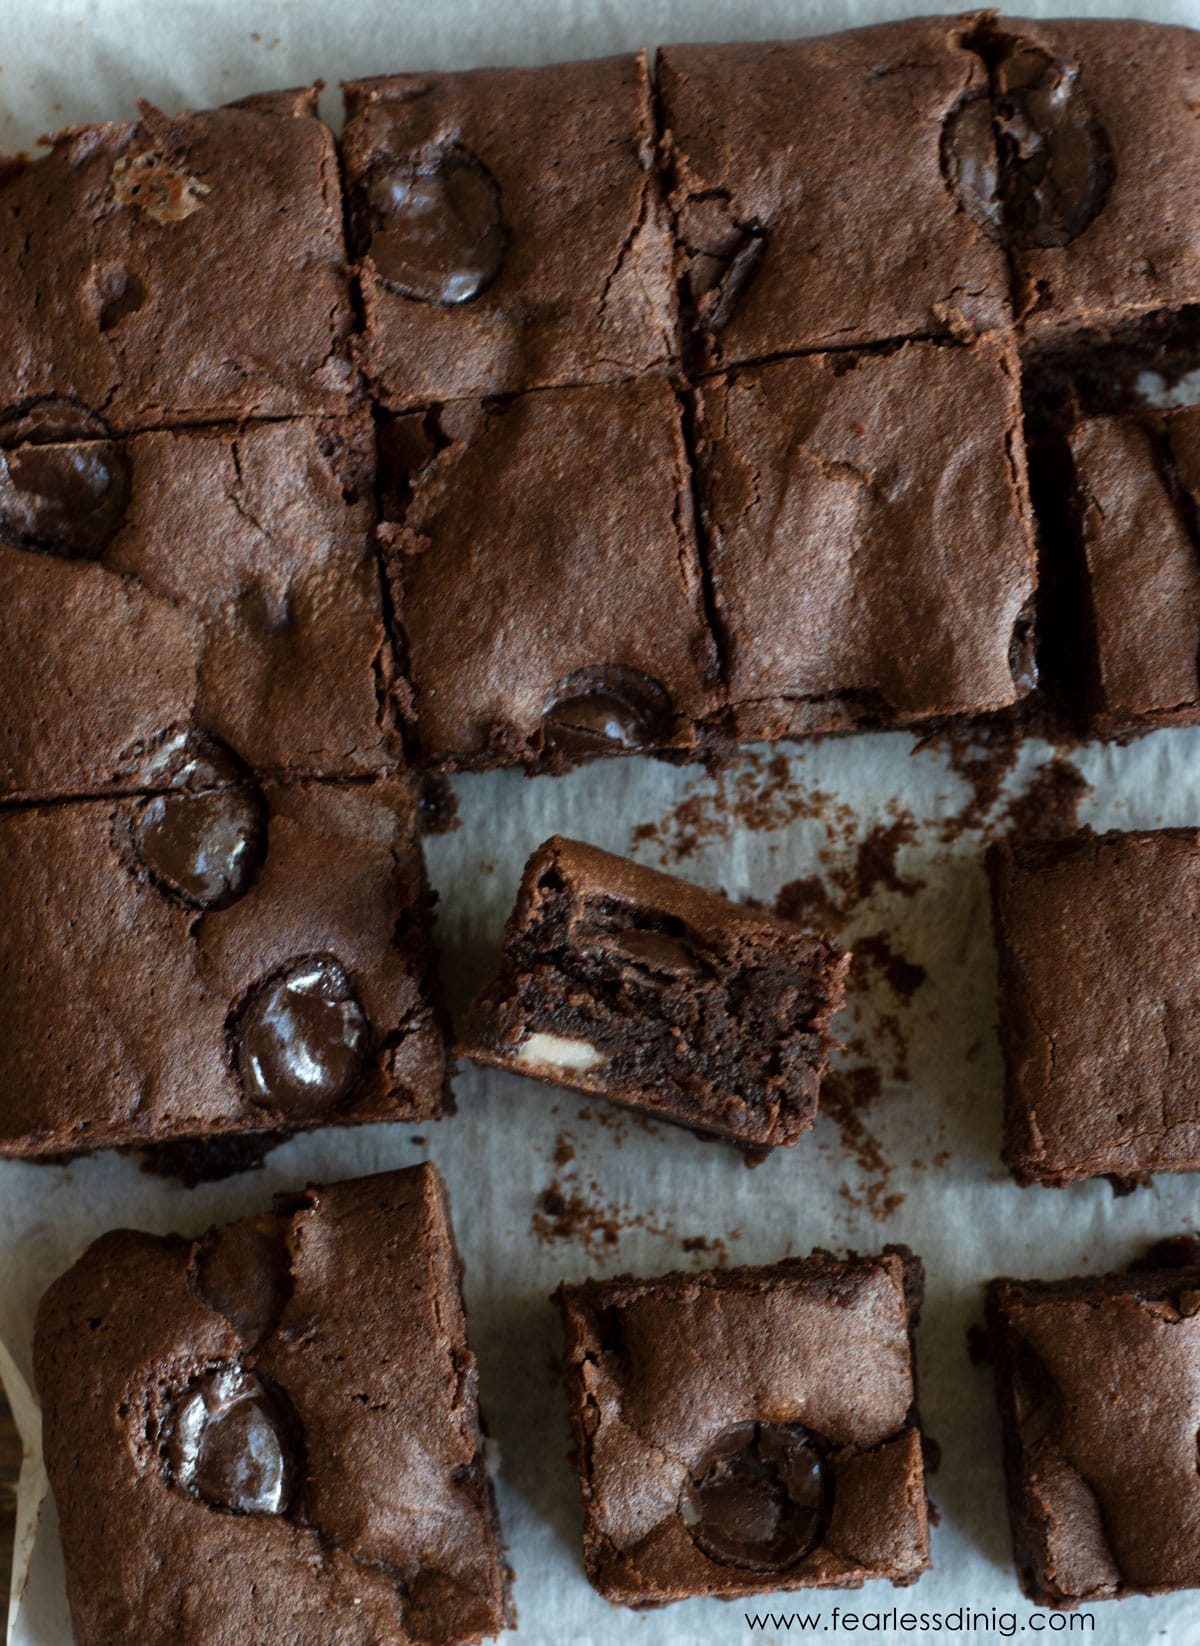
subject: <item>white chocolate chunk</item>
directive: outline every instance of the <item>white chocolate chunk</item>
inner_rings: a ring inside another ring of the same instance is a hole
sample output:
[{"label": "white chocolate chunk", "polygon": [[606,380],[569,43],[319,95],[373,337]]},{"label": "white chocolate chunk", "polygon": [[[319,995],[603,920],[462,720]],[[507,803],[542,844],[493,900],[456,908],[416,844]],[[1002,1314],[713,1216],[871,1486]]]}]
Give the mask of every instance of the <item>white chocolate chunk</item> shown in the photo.
[{"label": "white chocolate chunk", "polygon": [[586,1072],[601,1066],[606,1060],[605,1055],[586,1040],[558,1036],[542,1032],[533,1032],[518,1048],[515,1055],[516,1063],[526,1068],[546,1070],[552,1072]]}]

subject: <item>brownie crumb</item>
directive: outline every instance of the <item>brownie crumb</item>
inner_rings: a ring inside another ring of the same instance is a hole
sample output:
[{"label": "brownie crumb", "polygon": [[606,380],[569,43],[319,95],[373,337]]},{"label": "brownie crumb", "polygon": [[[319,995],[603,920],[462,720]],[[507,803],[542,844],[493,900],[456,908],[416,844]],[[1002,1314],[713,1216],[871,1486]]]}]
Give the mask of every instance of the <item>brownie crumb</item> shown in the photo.
[{"label": "brownie crumb", "polygon": [[1008,804],[1004,818],[1018,838],[1058,838],[1074,832],[1079,828],[1078,808],[1082,800],[1092,789],[1072,761],[1056,756],[1039,769],[1028,788]]},{"label": "brownie crumb", "polygon": [[859,1193],[843,1182],[839,1191],[842,1198],[857,1209],[865,1209],[879,1221],[886,1220],[905,1198],[903,1193],[889,1191],[892,1169],[878,1140],[866,1125],[862,1114],[882,1095],[882,1080],[877,1068],[864,1066],[851,1069],[834,1069],[826,1077],[821,1088],[820,1111],[838,1127],[842,1149],[850,1156],[868,1181]]},{"label": "brownie crumb", "polygon": [[853,945],[853,963],[864,960],[874,965],[897,997],[908,1001],[926,980],[929,973],[920,964],[910,961],[894,950],[889,935],[882,931],[855,938]]},{"label": "brownie crumb", "polygon": [[448,777],[444,774],[435,772],[425,774],[422,783],[419,802],[419,818],[421,833],[425,835],[445,834],[457,831],[461,824],[458,798]]}]

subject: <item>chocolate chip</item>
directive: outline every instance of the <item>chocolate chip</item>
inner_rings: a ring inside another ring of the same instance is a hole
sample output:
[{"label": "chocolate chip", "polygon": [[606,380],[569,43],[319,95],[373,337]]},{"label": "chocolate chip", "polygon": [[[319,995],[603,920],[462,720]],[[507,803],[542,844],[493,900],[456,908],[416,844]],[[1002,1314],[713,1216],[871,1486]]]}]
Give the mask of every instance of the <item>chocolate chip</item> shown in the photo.
[{"label": "chocolate chip", "polygon": [[370,1042],[368,1021],[342,965],[330,955],[300,959],[262,982],[248,997],[235,1022],[233,1044],[234,1060],[246,1095],[252,1103],[301,1119],[316,1119],[345,1099],[358,1083]]},{"label": "chocolate chip", "polygon": [[797,1562],[820,1542],[828,1521],[831,1495],[829,1473],[820,1447],[811,1432],[799,1425],[747,1422],[730,1427],[716,1437],[693,1464],[680,1502],[680,1515],[698,1549],[719,1563],[760,1571],[782,1571]]},{"label": "chocolate chip", "polygon": [[498,185],[485,166],[462,148],[454,147],[434,155],[377,162],[365,180],[364,191],[369,239],[367,249],[378,275],[393,291],[416,300],[453,306],[477,297],[497,276],[503,259],[507,237],[502,218]]},{"label": "chocolate chip", "polygon": [[943,134],[942,161],[944,174],[959,203],[992,238],[1020,248],[1062,247],[1074,240],[1103,209],[1115,174],[1110,145],[1078,85],[1078,68],[1038,46],[1010,37],[986,34],[980,47],[990,68],[990,93],[970,93],[952,114]]},{"label": "chocolate chip", "polygon": [[265,839],[265,811],[260,790],[231,752],[212,739],[186,731],[165,739],[150,755],[144,766],[144,781],[168,791],[133,803],[129,816],[129,835],[136,864],[147,872],[157,887],[193,908],[225,908],[246,894],[262,859]]},{"label": "chocolate chip", "polygon": [[697,977],[703,968],[693,951],[683,939],[658,930],[630,929],[594,933],[580,939],[579,946],[583,953],[594,952],[631,968],[638,973],[648,973],[660,981]]},{"label": "chocolate chip", "polygon": [[1035,603],[1032,598],[1023,605],[1014,624],[1010,639],[1008,662],[1011,675],[1015,686],[1022,693],[1029,693],[1037,686],[1039,676],[1036,656],[1035,615]]},{"label": "chocolate chip", "polygon": [[727,197],[721,191],[688,198],[679,209],[677,234],[687,259],[688,289],[698,322],[709,334],[716,334],[728,323],[765,257],[767,246],[766,230],[757,222],[737,220]]},{"label": "chocolate chip", "polygon": [[26,446],[0,455],[0,540],[16,546],[66,558],[95,559],[102,555],[123,524],[130,487],[129,461],[120,447],[111,441],[99,440],[76,444]]},{"label": "chocolate chip", "polygon": [[579,670],[564,681],[541,717],[543,735],[547,746],[571,758],[650,747],[665,740],[669,733],[672,711],[669,696],[657,682],[635,669],[620,664]]},{"label": "chocolate chip", "polygon": [[274,1218],[265,1217],[233,1223],[212,1231],[198,1246],[191,1274],[198,1291],[210,1305],[227,1318],[249,1347],[259,1343],[278,1322],[291,1290],[290,1261],[284,1226]]},{"label": "chocolate chip", "polygon": [[227,1367],[202,1375],[182,1394],[167,1432],[166,1455],[173,1481],[212,1507],[239,1514],[279,1515],[285,1512],[295,1487],[295,1449],[290,1437],[295,1423],[284,1410],[281,1398],[269,1391],[258,1378],[235,1367]]}]

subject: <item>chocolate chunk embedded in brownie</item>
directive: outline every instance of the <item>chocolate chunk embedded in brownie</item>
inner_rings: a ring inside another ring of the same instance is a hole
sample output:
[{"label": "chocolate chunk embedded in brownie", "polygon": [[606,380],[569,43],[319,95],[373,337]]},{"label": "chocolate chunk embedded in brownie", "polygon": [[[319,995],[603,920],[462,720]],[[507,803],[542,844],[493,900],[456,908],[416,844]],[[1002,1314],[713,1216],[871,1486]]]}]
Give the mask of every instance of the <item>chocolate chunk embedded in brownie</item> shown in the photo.
[{"label": "chocolate chunk embedded in brownie", "polygon": [[888,1247],[880,1256],[840,1260],[822,1252],[769,1266],[584,1283],[560,1288],[572,1436],[584,1507],[584,1559],[590,1581],[610,1601],[643,1608],[694,1595],[736,1596],[812,1587],[853,1589],[872,1577],[910,1585],[930,1564],[921,1439],[914,1415],[913,1333],[922,1299],[923,1268],[905,1247]]},{"label": "chocolate chunk embedded in brownie", "polygon": [[373,532],[373,438],[366,418],[252,424],[234,428],[157,432],[124,439],[21,445],[0,454],[0,798],[34,799],[159,786],[162,744],[193,726],[227,743],[258,774],[285,778],[364,776],[396,762],[400,749],[389,697],[393,671]]},{"label": "chocolate chunk embedded in brownie", "polygon": [[343,139],[353,251],[360,259],[365,315],[363,362],[374,393],[396,410],[475,395],[616,380],[669,369],[677,353],[677,320],[670,237],[656,168],[654,123],[645,54],[541,67],[398,75],[353,82],[346,87],[347,123]]},{"label": "chocolate chunk embedded in brownie", "polygon": [[173,788],[151,797],[8,809],[0,814],[0,878],[7,915],[0,937],[0,1014],[8,1027],[0,1048],[0,1154],[36,1157],[90,1149],[264,1133],[281,1135],[320,1124],[434,1117],[446,1108],[446,1059],[413,794],[403,782],[261,788],[213,744],[187,750]]},{"label": "chocolate chunk embedded in brownie", "polygon": [[1195,1393],[1200,1364],[1200,1266],[1163,1248],[1124,1272],[1050,1282],[998,1279],[988,1286],[988,1327],[1001,1413],[1014,1554],[1023,1591],[1037,1604],[1054,1606],[1200,1586],[1200,1476],[1197,1471]]},{"label": "chocolate chunk embedded in brownie", "polygon": [[785,353],[927,335],[974,336],[1009,320],[1006,251],[959,205],[944,175],[944,135],[961,110],[986,93],[987,69],[962,42],[963,19],[923,18],[784,43],[671,46],[659,51],[657,67],[680,271],[698,360],[712,366]]},{"label": "chocolate chunk embedded in brownie", "polygon": [[827,937],[808,933],[763,911],[737,906],[718,894],[577,842],[554,837],[530,858],[506,933],[498,975],[473,1004],[464,1032],[463,1054],[480,1061],[595,1094],[755,1148],[794,1143],[815,1118],[820,1080],[828,1065],[831,1021],[841,1004],[849,958]]},{"label": "chocolate chunk embedded in brownie", "polygon": [[316,89],[265,95],[219,109],[170,117],[143,102],[139,123],[72,127],[51,138],[49,154],[0,166],[0,443],[34,427],[59,438],[185,423],[345,411],[353,384],[349,353],[352,322],[342,229],[341,188],[332,134],[316,117]]},{"label": "chocolate chunk embedded in brownie", "polygon": [[383,428],[381,455],[385,542],[396,623],[411,693],[401,704],[423,761],[457,768],[510,764],[557,769],[598,754],[695,749],[703,719],[717,707],[715,652],[705,618],[680,405],[668,383],[651,377],[640,382],[526,395],[505,403],[459,403],[430,418],[399,418]]},{"label": "chocolate chunk embedded in brownie", "polygon": [[734,726],[741,739],[896,724],[1003,709],[1017,702],[1033,685],[1032,601],[1036,581],[1015,354],[989,340],[974,346],[912,344],[891,352],[809,356],[731,371],[698,390],[703,522]]},{"label": "chocolate chunk embedded in brownie", "polygon": [[277,1197],[273,1212],[213,1229],[198,1239],[117,1231],[103,1236],[49,1289],[39,1308],[34,1354],[47,1466],[61,1528],[74,1635],[78,1646],[111,1646],[115,1641],[239,1646],[279,1639],[348,1646],[455,1646],[493,1636],[514,1617],[478,1418],[475,1363],[466,1342],[457,1259],[442,1185],[432,1165]]},{"label": "chocolate chunk embedded in brownie", "polygon": [[1200,1170],[1200,946],[1193,916],[1200,893],[1200,835],[1190,828],[1094,835],[1088,832],[1054,843],[1016,841],[994,847],[989,857],[1000,972],[1000,1029],[1006,1069],[1004,1158],[1018,1180],[1061,1186],[1083,1177]]}]

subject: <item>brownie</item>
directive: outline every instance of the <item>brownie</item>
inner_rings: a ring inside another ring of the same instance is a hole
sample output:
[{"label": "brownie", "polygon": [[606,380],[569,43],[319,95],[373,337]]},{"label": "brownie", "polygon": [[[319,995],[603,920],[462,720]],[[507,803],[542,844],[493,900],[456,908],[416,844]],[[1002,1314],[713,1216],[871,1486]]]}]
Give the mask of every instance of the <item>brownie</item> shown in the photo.
[{"label": "brownie", "polygon": [[352,785],[258,786],[216,745],[183,745],[177,752],[174,788],[156,796],[0,810],[0,879],[6,913],[0,943],[0,1155],[37,1157],[95,1148],[292,1131],[326,1123],[434,1117],[447,1109],[445,1052],[414,796],[400,779]]},{"label": "brownie", "polygon": [[1038,1605],[1071,1607],[1081,1602],[1200,1586],[1200,1478],[1197,1473],[1195,1391],[1200,1368],[1200,1264],[1176,1242],[1166,1242],[1143,1262],[1119,1273],[1049,1282],[997,1279],[987,1289],[987,1319],[1004,1435],[1004,1452],[1015,1559],[1023,1591]]},{"label": "brownie", "polygon": [[1195,724],[1200,718],[1200,411],[1194,408],[1156,419],[1093,418],[1074,428],[1070,438],[1076,485],[1077,517],[1085,555],[1092,624],[1092,725],[1101,733],[1122,733],[1165,724]]},{"label": "brownie", "polygon": [[102,1236],[45,1294],[38,1313],[34,1353],[46,1465],[57,1507],[76,1646],[111,1646],[118,1641],[236,1646],[283,1640],[341,1646],[449,1646],[493,1636],[514,1617],[478,1414],[476,1366],[466,1340],[457,1258],[442,1184],[434,1167],[425,1166],[275,1197],[274,1211],[212,1229],[197,1239],[118,1230]]},{"label": "brownie", "polygon": [[353,249],[359,259],[364,308],[363,362],[374,394],[393,410],[497,392],[617,380],[669,369],[677,353],[677,322],[670,235],[655,162],[655,128],[645,55],[640,54],[548,66],[386,76],[347,84],[343,148]]},{"label": "brownie", "polygon": [[893,351],[815,355],[733,370],[703,385],[699,394],[703,517],[717,626],[724,650],[732,724],[741,739],[892,725],[1007,708],[1032,687],[1032,600],[1036,583],[1015,356],[1003,346],[986,340],[974,346],[910,344]]},{"label": "brownie", "polygon": [[1200,891],[1200,832],[1190,828],[1096,834],[1086,831],[1059,841],[1002,842],[988,855],[1000,976],[1000,1030],[1005,1062],[1005,1160],[1019,1182],[1059,1185],[1105,1173],[1128,1179],[1148,1172],[1200,1170],[1200,959],[1193,914]]},{"label": "brownie", "polygon": [[830,938],[807,932],[758,908],[738,906],[721,895],[576,841],[554,836],[530,857],[506,932],[497,975],[472,1004],[459,1050],[476,1061],[578,1089],[756,1149],[795,1142],[815,1119],[820,1081],[828,1066],[831,1021],[841,1004],[849,958]]},{"label": "brownie", "polygon": [[565,1331],[565,1368],[574,1452],[582,1488],[584,1561],[592,1584],[610,1601],[643,1608],[694,1595],[734,1596],[811,1587],[853,1589],[872,1577],[909,1585],[930,1565],[921,1437],[914,1414],[913,1331],[924,1287],[921,1263],[904,1247],[889,1246],[880,1256],[842,1259],[821,1252],[769,1266],[588,1282],[558,1290]]},{"label": "brownie", "polygon": [[48,155],[0,160],[0,442],[34,429],[62,439],[232,418],[334,413],[345,409],[352,386],[349,343],[352,322],[343,237],[339,173],[332,135],[316,117],[316,88],[263,95],[216,110],[169,116],[142,102],[138,123],[71,127],[48,139]]},{"label": "brownie", "polygon": [[1196,84],[1200,71],[1200,32],[1146,21],[998,19],[981,13],[969,38],[987,67],[989,96],[968,108],[946,139],[950,179],[965,212],[1009,249],[1013,265],[1016,314],[1033,334],[1090,324],[1111,324],[1157,310],[1172,310],[1200,301],[1200,245],[1196,232],[1196,201],[1200,188],[1200,127],[1196,119]]},{"label": "brownie", "polygon": [[6,635],[0,658],[0,798],[40,798],[156,786],[162,741],[192,726],[221,739],[258,773],[279,778],[361,776],[393,763],[401,752],[391,702],[391,648],[385,630],[374,526],[372,433],[368,419],[278,421],[215,429],[154,432],[125,439],[25,445],[0,453],[0,599]]},{"label": "brownie", "polygon": [[699,361],[712,366],[780,354],[918,336],[972,336],[1008,322],[1008,273],[1005,250],[959,205],[945,177],[944,135],[964,109],[987,93],[987,68],[964,42],[965,18],[913,19],[787,43],[672,46],[658,52],[657,68],[680,276]]},{"label": "brownie", "polygon": [[679,402],[666,381],[649,377],[638,382],[524,395],[500,403],[463,402],[428,417],[396,418],[382,433],[383,535],[397,632],[411,689],[400,704],[421,761],[454,769],[518,763],[555,769],[595,754],[658,750],[693,751],[704,736],[702,722],[717,706],[715,649],[705,618],[703,581],[694,532],[691,484]]}]

